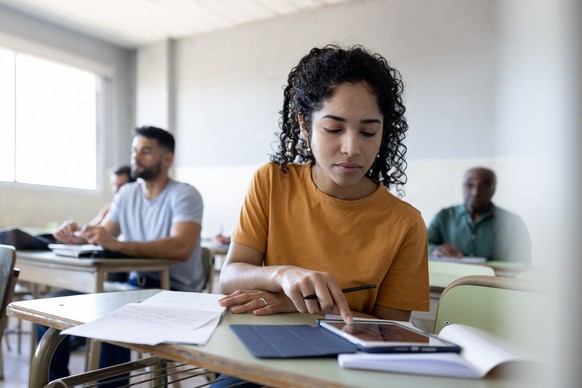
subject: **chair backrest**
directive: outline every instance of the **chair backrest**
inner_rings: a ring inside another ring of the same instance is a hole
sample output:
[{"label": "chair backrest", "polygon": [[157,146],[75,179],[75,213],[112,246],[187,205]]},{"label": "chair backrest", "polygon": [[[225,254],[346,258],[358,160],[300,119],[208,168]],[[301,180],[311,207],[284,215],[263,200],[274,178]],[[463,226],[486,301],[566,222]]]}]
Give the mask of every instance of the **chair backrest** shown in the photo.
[{"label": "chair backrest", "polygon": [[485,265],[435,261],[429,260],[429,271],[430,285],[433,287],[442,287],[443,289],[457,279],[464,276],[475,275],[483,275],[494,276],[495,272],[493,268]]},{"label": "chair backrest", "polygon": [[531,345],[526,343],[529,337],[528,328],[536,327],[536,322],[543,318],[540,314],[548,304],[547,295],[543,293],[537,283],[531,281],[518,279],[477,275],[463,277],[450,284],[441,295],[437,313],[434,333],[438,334],[445,325],[458,323],[468,325],[522,344]]},{"label": "chair backrest", "polygon": [[205,290],[210,293],[212,292],[212,288],[214,276],[214,254],[210,249],[206,247],[202,247],[202,259],[204,267],[205,275]]},{"label": "chair backrest", "polygon": [[4,245],[0,245],[0,300],[1,314],[4,315],[5,309],[8,304],[11,300],[15,283],[16,283],[15,279],[18,273],[14,268],[16,260],[16,249],[12,246]]}]

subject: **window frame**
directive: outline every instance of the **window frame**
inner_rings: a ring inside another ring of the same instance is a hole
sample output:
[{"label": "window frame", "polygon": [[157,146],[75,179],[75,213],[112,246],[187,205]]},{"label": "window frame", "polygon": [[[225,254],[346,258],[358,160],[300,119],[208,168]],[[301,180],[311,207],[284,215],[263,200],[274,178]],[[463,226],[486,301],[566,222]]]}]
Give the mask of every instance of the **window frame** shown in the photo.
[{"label": "window frame", "polygon": [[21,38],[5,34],[0,32],[0,47],[3,49],[32,56],[62,64],[93,73],[99,79],[96,99],[97,103],[96,108],[96,184],[95,189],[87,189],[10,181],[0,181],[0,187],[13,190],[40,191],[49,193],[78,194],[88,194],[92,196],[100,196],[108,190],[108,182],[104,179],[106,174],[105,159],[105,146],[108,135],[107,127],[112,118],[110,101],[112,96],[111,83],[114,72],[113,66],[94,60]]}]

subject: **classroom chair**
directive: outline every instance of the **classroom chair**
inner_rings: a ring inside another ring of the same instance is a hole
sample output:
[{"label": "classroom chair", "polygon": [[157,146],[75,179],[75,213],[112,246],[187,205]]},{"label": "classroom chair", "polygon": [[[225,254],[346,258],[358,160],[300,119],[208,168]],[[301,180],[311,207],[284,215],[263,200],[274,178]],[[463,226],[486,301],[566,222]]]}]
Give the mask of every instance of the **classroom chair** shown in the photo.
[{"label": "classroom chair", "polygon": [[[7,349],[11,352],[12,348],[9,340],[11,336],[16,336],[17,350],[17,354],[21,355],[22,351],[22,336],[30,334],[30,331],[24,331],[23,326],[22,320],[18,319],[14,325],[6,328],[4,334]],[[33,298],[32,292],[29,286],[19,281],[14,286],[12,301],[19,301]]]},{"label": "classroom chair", "polygon": [[428,263],[429,271],[430,297],[430,306],[428,312],[424,312],[414,311],[411,316],[411,322],[418,328],[426,332],[432,332],[435,323],[436,313],[438,309],[439,299],[442,292],[450,283],[464,276],[473,275],[480,275],[495,276],[495,270],[489,266],[478,264],[471,264],[452,262],[434,261],[429,259]]},{"label": "classroom chair", "polygon": [[16,251],[14,247],[6,245],[0,245],[0,304],[0,335],[0,361],[0,380],[3,380],[4,376],[2,348],[2,340],[7,323],[6,308],[12,298],[14,287],[18,278],[19,270],[14,268],[16,260]]},{"label": "classroom chair", "polygon": [[520,279],[477,275],[473,275],[460,278],[450,284],[443,292],[440,297],[434,330],[435,335],[439,333],[444,326],[451,324],[463,324],[471,326],[512,341],[520,345],[528,347],[533,345],[531,339],[539,336],[532,337],[539,323],[544,323],[545,318],[539,313],[547,310],[549,305],[546,294],[542,292],[540,286],[534,281]]},{"label": "classroom chair", "polygon": [[210,249],[206,247],[202,247],[202,259],[204,267],[205,275],[205,291],[212,294],[212,289],[213,285],[215,268],[214,266],[215,262],[215,258],[213,253]]}]

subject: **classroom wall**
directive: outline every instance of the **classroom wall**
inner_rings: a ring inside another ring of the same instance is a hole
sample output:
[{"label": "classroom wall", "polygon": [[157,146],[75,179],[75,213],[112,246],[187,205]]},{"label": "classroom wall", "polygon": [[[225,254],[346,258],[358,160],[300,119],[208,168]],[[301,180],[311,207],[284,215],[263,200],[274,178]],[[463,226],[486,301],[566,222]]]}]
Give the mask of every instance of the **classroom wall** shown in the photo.
[{"label": "classroom wall", "polygon": [[[99,152],[99,163],[102,167],[98,191],[72,190],[42,186],[15,184],[0,182],[0,227],[13,226],[51,226],[71,217],[83,222],[91,220],[103,204],[111,199],[109,184],[109,169],[119,163],[129,163],[129,154],[135,117],[135,52],[101,41],[41,20],[0,5],[0,46],[44,56],[108,74],[104,90],[107,97],[106,113],[103,124],[104,147]],[[82,144],[71,144],[63,138],[63,147],[82,147]]]},{"label": "classroom wall", "polygon": [[[290,70],[310,48],[328,43],[347,45],[359,43],[383,54],[403,75],[406,85],[406,97],[411,128],[408,140],[410,158],[477,157],[495,155],[494,140],[491,135],[495,125],[494,99],[497,87],[495,83],[497,55],[497,41],[495,1],[427,0],[385,0],[380,1],[362,1],[334,6],[300,15],[292,15],[237,28],[180,40],[177,44],[177,132],[181,139],[177,165],[205,166],[264,162],[265,154],[269,152],[282,102],[282,87]],[[193,144],[200,145],[198,152],[186,152]],[[447,139],[435,145],[435,139]],[[219,136],[206,136],[215,132]]]},{"label": "classroom wall", "polygon": [[282,105],[282,89],[289,71],[310,48],[332,42],[344,45],[361,44],[384,55],[402,74],[405,82],[405,98],[410,128],[407,139],[409,168],[405,199],[418,208],[428,223],[440,208],[458,203],[462,200],[460,179],[467,168],[478,165],[494,168],[500,177],[495,203],[522,215],[534,237],[539,229],[535,221],[536,198],[524,202],[531,177],[531,155],[523,153],[516,156],[498,145],[498,130],[512,124],[501,114],[505,105],[499,103],[500,96],[507,96],[501,76],[511,59],[503,57],[507,52],[499,24],[504,15],[496,1],[441,0],[433,2],[418,0],[387,0],[349,3],[311,12],[306,15],[294,15],[176,41],[176,103],[175,107],[177,148],[175,173],[178,178],[192,183],[202,192],[205,202],[203,232],[208,238],[219,232],[230,233],[237,221],[239,208],[253,171],[268,159],[278,126],[278,113]]},{"label": "classroom wall", "polygon": [[174,132],[174,128],[169,124],[173,115],[172,97],[173,91],[171,83],[172,73],[172,65],[173,59],[171,56],[172,41],[168,40],[155,43],[142,48],[137,53],[136,64],[136,84],[139,85],[136,90],[136,126],[154,125]]}]

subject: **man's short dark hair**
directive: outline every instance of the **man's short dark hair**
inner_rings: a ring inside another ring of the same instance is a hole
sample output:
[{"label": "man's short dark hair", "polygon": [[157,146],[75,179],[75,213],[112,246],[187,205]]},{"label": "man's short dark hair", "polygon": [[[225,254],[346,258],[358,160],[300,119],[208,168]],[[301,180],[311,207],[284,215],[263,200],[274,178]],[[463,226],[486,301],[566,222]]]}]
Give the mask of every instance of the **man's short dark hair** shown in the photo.
[{"label": "man's short dark hair", "polygon": [[124,175],[128,176],[128,182],[134,182],[135,178],[131,175],[131,166],[127,165],[121,165],[114,167],[111,171],[111,173],[117,176]]},{"label": "man's short dark hair", "polygon": [[157,127],[151,126],[143,126],[135,129],[135,134],[143,137],[156,139],[161,147],[165,148],[174,153],[175,147],[175,141],[173,135],[167,131],[163,129]]}]

